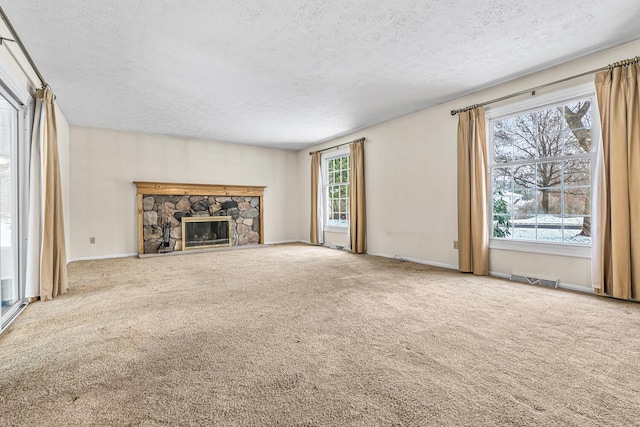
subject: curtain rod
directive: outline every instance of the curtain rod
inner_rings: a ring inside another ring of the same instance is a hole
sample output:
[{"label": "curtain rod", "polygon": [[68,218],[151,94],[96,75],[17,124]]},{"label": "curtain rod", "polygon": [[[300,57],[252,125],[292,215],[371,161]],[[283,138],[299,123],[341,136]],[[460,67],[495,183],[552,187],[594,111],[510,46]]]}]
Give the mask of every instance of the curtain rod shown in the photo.
[{"label": "curtain rod", "polygon": [[21,40],[12,24],[4,11],[0,5],[0,15],[2,19],[5,23],[11,34],[14,38],[14,40],[4,38],[5,41],[11,41],[16,43],[21,50],[35,73],[40,81],[43,87],[48,86],[44,78],[38,69],[30,55]]},{"label": "curtain rod", "polygon": [[505,100],[528,93],[534,95],[537,90],[575,79],[599,72],[601,71],[610,70],[616,67],[630,65],[640,61],[640,57],[638,56],[632,59],[628,59],[614,63],[609,65],[585,72],[561,79],[548,83],[507,95],[481,103],[455,110],[451,110],[451,115],[454,116],[459,113],[467,111],[471,109],[487,105]]},{"label": "curtain rod", "polygon": [[347,142],[333,146],[319,150],[311,152],[309,152],[309,155],[326,151],[336,148],[336,149],[343,146],[362,141],[363,142],[365,141],[365,137]]}]

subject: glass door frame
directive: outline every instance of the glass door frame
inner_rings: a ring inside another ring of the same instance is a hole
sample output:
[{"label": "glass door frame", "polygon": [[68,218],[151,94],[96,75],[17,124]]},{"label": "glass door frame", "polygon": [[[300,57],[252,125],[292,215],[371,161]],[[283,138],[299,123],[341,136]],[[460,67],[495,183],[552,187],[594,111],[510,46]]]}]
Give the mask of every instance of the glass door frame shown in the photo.
[{"label": "glass door frame", "polygon": [[16,138],[11,151],[12,173],[12,183],[13,191],[12,197],[13,209],[12,226],[13,278],[17,286],[18,294],[16,300],[4,313],[0,313],[0,333],[6,329],[9,325],[25,307],[28,303],[25,298],[25,263],[27,234],[25,221],[27,209],[28,169],[30,149],[30,134],[33,102],[34,97],[22,87],[12,73],[8,71],[5,65],[0,60],[0,95],[16,109]]}]

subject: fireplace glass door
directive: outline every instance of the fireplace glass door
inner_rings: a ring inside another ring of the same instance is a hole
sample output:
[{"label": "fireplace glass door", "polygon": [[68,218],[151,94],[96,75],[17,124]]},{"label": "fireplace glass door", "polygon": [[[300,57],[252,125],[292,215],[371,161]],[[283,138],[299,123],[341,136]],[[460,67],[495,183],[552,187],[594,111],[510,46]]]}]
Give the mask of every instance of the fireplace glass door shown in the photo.
[{"label": "fireplace glass door", "polygon": [[232,246],[231,216],[218,216],[216,217],[183,217],[182,222],[183,228],[182,232],[183,240],[183,250],[196,249],[223,246]]}]

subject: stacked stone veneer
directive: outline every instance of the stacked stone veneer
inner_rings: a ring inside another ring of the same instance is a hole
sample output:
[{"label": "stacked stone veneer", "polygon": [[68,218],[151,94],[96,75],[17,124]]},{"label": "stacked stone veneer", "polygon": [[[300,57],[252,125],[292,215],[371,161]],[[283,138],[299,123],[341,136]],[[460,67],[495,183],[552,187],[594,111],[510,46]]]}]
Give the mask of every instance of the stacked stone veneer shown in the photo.
[{"label": "stacked stone veneer", "polygon": [[170,221],[171,225],[170,238],[170,247],[175,251],[182,251],[182,227],[181,218],[186,217],[231,216],[232,246],[239,246],[260,243],[260,197],[225,196],[145,195],[143,197],[143,224],[144,254],[157,253],[163,239],[163,229],[164,221]]}]

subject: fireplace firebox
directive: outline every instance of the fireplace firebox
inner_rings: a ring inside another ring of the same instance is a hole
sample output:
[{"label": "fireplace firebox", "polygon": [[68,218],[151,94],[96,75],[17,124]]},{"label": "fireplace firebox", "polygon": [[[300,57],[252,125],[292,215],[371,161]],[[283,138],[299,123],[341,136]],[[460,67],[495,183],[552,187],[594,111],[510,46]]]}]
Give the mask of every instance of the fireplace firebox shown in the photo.
[{"label": "fireplace firebox", "polygon": [[232,246],[231,231],[231,216],[211,216],[207,217],[182,217],[182,250],[198,249],[225,246]]}]

